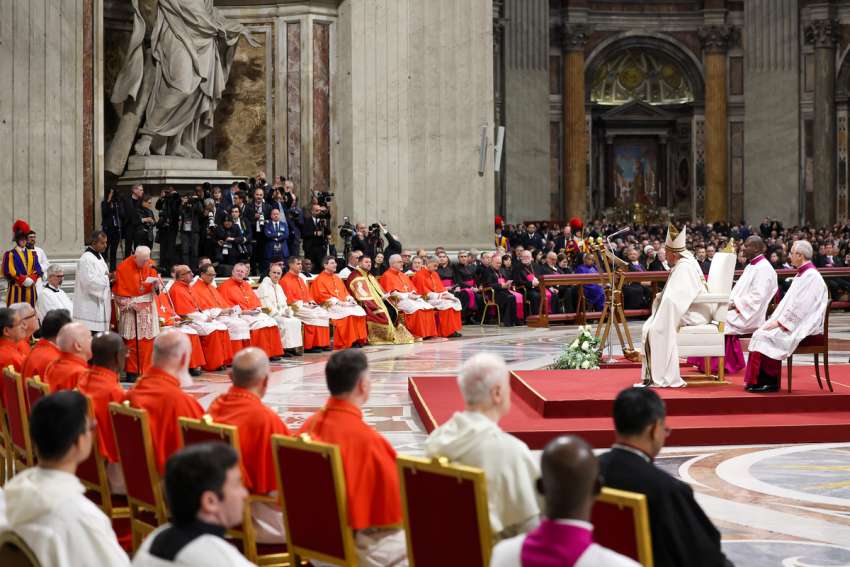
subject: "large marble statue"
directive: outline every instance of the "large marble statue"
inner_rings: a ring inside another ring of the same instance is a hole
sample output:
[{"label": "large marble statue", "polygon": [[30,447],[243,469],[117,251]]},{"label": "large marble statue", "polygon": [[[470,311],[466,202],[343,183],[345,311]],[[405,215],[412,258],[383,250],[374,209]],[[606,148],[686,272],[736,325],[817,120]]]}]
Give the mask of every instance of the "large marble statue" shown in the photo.
[{"label": "large marble statue", "polygon": [[[212,131],[215,110],[221,99],[239,38],[244,36],[250,45],[258,46],[245,27],[224,17],[213,5],[213,0],[158,0],[155,21],[150,30],[139,8],[139,0],[132,0],[135,15],[133,31],[123,68],[117,78],[111,98],[112,104],[121,105],[122,122],[106,158],[106,169],[118,175],[123,169],[131,146],[135,140],[135,153],[142,156],[153,154],[189,158],[201,158],[197,143]],[[146,36],[150,47],[146,47]]]}]

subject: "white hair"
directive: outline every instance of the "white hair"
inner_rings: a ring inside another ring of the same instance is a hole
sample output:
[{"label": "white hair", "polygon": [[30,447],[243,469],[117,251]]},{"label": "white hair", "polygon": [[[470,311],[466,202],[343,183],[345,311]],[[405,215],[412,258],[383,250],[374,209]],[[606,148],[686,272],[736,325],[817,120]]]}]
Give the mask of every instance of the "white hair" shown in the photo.
[{"label": "white hair", "polygon": [[389,259],[389,263],[391,264],[397,261],[401,261],[402,259],[401,255],[397,254],[392,254]]},{"label": "white hair", "polygon": [[507,385],[508,379],[508,370],[504,360],[498,355],[490,353],[478,353],[463,364],[458,377],[458,384],[467,407],[489,403],[490,393],[494,386],[501,384]]},{"label": "white hair", "polygon": [[45,274],[49,277],[53,275],[59,273],[63,273],[64,275],[64,269],[61,265],[57,264],[51,264],[47,269]]},{"label": "white hair", "polygon": [[137,246],[134,251],[134,255],[140,255],[150,257],[151,253],[151,249],[147,246]]},{"label": "white hair", "polygon": [[792,246],[792,250],[795,249],[799,253],[807,260],[811,259],[813,255],[813,250],[812,246],[808,241],[804,240],[797,240]]}]

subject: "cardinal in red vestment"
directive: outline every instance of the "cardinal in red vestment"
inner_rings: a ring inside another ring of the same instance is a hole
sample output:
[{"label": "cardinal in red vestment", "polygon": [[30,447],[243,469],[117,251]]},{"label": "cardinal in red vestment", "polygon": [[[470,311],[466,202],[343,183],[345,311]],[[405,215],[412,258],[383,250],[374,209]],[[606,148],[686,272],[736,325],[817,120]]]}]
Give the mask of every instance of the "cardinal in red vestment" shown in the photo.
[{"label": "cardinal in red vestment", "polygon": [[206,364],[204,350],[197,331],[193,328],[185,323],[175,310],[169,295],[163,291],[161,291],[155,295],[156,301],[157,311],[161,328],[172,328],[186,334],[189,339],[191,344],[190,375],[194,376],[198,376],[202,373],[202,369]]},{"label": "cardinal in red vestment", "polygon": [[163,286],[159,275],[150,259],[150,249],[145,246],[137,246],[133,255],[128,257],[117,266],[115,282],[112,287],[113,298],[118,307],[118,330],[128,348],[128,355],[125,369],[128,374],[137,375],[144,372],[150,364],[153,340],[160,332],[154,294]]},{"label": "cardinal in red vestment", "polygon": [[198,280],[190,286],[191,295],[203,314],[207,315],[210,319],[225,324],[230,338],[231,350],[231,356],[250,345],[250,327],[248,323],[242,320],[238,316],[232,314],[233,310],[223,298],[215,285],[216,270],[212,264],[205,264],[201,266]]},{"label": "cardinal in red vestment", "polygon": [[302,321],[304,333],[303,344],[305,353],[314,353],[323,350],[330,350],[330,336],[329,327],[330,313],[325,309],[314,302],[304,278],[301,277],[302,267],[302,259],[296,256],[291,256],[288,260],[289,271],[281,278],[280,283],[289,304],[297,318]]},{"label": "cardinal in red vestment", "polygon": [[72,321],[66,310],[51,310],[45,316],[41,326],[41,337],[25,360],[22,371],[22,375],[25,379],[37,376],[43,380],[45,370],[49,363],[58,358],[61,352],[56,344],[57,336],[62,327]]},{"label": "cardinal in red vestment", "polygon": [[260,301],[250,284],[246,279],[250,270],[249,266],[243,263],[239,263],[233,266],[232,277],[219,285],[219,292],[230,307],[239,307],[239,317],[250,325],[251,345],[263,349],[272,360],[280,359],[283,354],[283,347],[276,321],[263,312]]},{"label": "cardinal in red vestment", "polygon": [[436,312],[438,333],[441,337],[461,337],[462,324],[461,313],[462,307],[459,299],[447,291],[438,274],[439,262],[435,256],[429,256],[426,260],[426,266],[415,273],[412,280],[418,294],[425,298],[427,302],[435,308]]},{"label": "cardinal in red vestment", "polygon": [[403,261],[400,255],[395,254],[390,257],[390,268],[381,276],[380,281],[381,286],[391,297],[396,299],[398,309],[405,314],[405,325],[414,336],[422,338],[434,337],[438,335],[434,310],[417,292],[413,283],[407,275],[402,272]]},{"label": "cardinal in red vestment", "polygon": [[68,389],[75,389],[81,376],[88,370],[88,361],[91,357],[91,347],[92,337],[88,327],[81,323],[70,323],[62,327],[57,337],[57,345],[61,352],[60,356],[48,365],[44,373],[43,380],[50,388],[50,393]]},{"label": "cardinal in red vestment", "polygon": [[349,293],[343,281],[336,274],[336,259],[327,256],[323,261],[323,270],[313,281],[310,288],[312,297],[315,302],[329,311],[334,328],[334,349],[338,350],[353,347],[359,347],[367,342],[368,337],[366,323],[366,313]]}]

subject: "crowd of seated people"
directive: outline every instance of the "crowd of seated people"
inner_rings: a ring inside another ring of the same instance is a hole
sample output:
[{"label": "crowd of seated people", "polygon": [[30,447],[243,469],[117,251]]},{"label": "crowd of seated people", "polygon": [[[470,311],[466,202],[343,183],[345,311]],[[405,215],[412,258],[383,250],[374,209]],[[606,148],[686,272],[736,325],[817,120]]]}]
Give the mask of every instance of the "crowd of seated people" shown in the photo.
[{"label": "crowd of seated people", "polygon": [[[159,336],[155,343],[155,367],[125,394],[130,405],[148,412],[155,465],[163,475],[168,517],[134,549],[123,549],[110,521],[96,503],[88,499],[76,471],[94,450],[104,454],[104,445],[93,440],[121,434],[102,421],[102,405],[120,398],[99,397],[65,389],[41,398],[32,407],[28,424],[38,464],[17,470],[0,492],[0,532],[13,531],[44,565],[129,565],[138,565],[250,565],[235,546],[228,544],[226,530],[241,525],[248,490],[274,496],[281,485],[269,454],[272,437],[293,435],[277,414],[263,403],[269,372],[268,358],[253,346],[237,353],[231,378],[234,386],[214,400],[208,410],[215,422],[236,426],[240,433],[240,454],[222,442],[183,446],[177,424],[178,417],[200,417],[204,410],[179,385],[189,365],[189,341],[184,334],[172,331]],[[598,458],[584,441],[575,437],[558,437],[549,443],[538,460],[524,443],[505,433],[497,424],[510,410],[509,373],[504,361],[494,354],[480,353],[463,364],[457,381],[466,407],[430,434],[425,445],[426,454],[484,470],[495,566],[548,565],[553,556],[580,566],[636,566],[637,562],[592,543],[591,509],[602,485],[647,494],[653,555],[657,566],[731,566],[721,551],[719,533],[697,503],[689,486],[652,464],[668,434],[663,401],[650,389],[626,389],[618,395],[612,410],[617,439],[611,451]],[[329,396],[323,408],[305,421],[297,433],[340,448],[348,505],[348,525],[352,531],[359,565],[400,567],[408,563],[396,453],[388,441],[364,421],[362,407],[368,402],[371,389],[368,362],[362,351],[346,350],[333,354],[324,368]],[[250,512],[264,528],[257,538],[270,543],[286,543],[280,509],[272,504]],[[118,336],[98,336],[93,347],[101,364],[115,367],[126,354]],[[166,404],[155,404],[154,386],[173,388]],[[117,374],[104,367],[97,379],[117,382]]]}]

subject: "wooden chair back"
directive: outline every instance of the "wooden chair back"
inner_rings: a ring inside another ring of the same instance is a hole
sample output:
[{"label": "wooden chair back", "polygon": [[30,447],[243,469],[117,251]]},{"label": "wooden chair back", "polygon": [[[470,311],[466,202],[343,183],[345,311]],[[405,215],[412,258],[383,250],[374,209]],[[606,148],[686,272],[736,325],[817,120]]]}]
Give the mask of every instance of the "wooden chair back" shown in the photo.
[{"label": "wooden chair back", "polygon": [[[122,498],[119,504],[113,496],[107,472],[107,460],[100,452],[98,439],[99,431],[95,430],[92,434],[93,442],[89,457],[77,467],[76,475],[87,491],[87,496],[101,508],[106,515],[112,519],[117,518],[128,518],[129,510]],[[86,396],[88,403],[90,416],[94,419],[95,415],[91,398]]]},{"label": "wooden chair back", "polygon": [[289,549],[293,556],[293,563],[298,566],[300,558],[314,559],[335,565],[356,566],[357,560],[353,534],[349,526],[346,487],[339,446],[313,441],[305,434],[298,437],[272,435],[272,448],[282,509],[286,511],[284,518]]},{"label": "wooden chair back", "polygon": [[25,388],[27,407],[28,414],[37,401],[50,394],[49,385],[42,382],[39,376],[36,375],[26,379]]},{"label": "wooden chair back", "polygon": [[26,406],[23,380],[20,374],[11,365],[3,370],[3,397],[6,402],[6,415],[9,434],[11,459],[16,473],[31,466],[35,463],[34,453],[29,433],[29,414]]},{"label": "wooden chair back", "polygon": [[816,378],[820,389],[824,389],[820,374],[820,355],[823,355],[823,362],[825,379],[830,392],[834,392],[831,382],[829,370],[829,315],[833,301],[829,299],[824,313],[823,322],[823,330],[822,334],[812,335],[803,339],[791,355],[787,358],[787,390],[790,394],[792,390],[792,378],[793,356],[800,354],[810,354],[814,355],[814,366]]},{"label": "wooden chair back", "polygon": [[9,529],[0,533],[0,564],[4,567],[41,567],[41,564],[35,554],[22,538],[17,534]]},{"label": "wooden chair back", "polygon": [[2,393],[4,379],[0,375],[0,465],[3,469],[0,469],[0,487],[2,487],[5,483],[13,475],[11,441],[10,441],[7,423],[6,411]]},{"label": "wooden chair back", "polygon": [[483,470],[450,463],[445,459],[425,459],[405,456],[397,458],[397,462],[404,512],[404,520],[409,562],[417,567],[437,567],[447,564],[447,557],[451,558],[451,563],[471,567],[486,567],[490,564],[491,542],[491,528],[489,518],[485,475]]},{"label": "wooden chair back", "polygon": [[125,479],[131,526],[133,551],[137,549],[143,538],[157,527],[167,521],[167,511],[161,481],[153,451],[148,414],[145,410],[133,408],[125,400],[124,404],[110,403],[109,410],[118,451],[121,468]]},{"label": "wooden chair back", "polygon": [[603,487],[593,507],[591,521],[595,527],[593,537],[595,542],[639,562],[644,567],[653,567],[652,544],[646,496],[638,493]]},{"label": "wooden chair back", "polygon": [[482,315],[480,323],[480,326],[483,326],[487,315],[490,308],[495,309],[497,317],[497,325],[500,325],[501,317],[500,309],[495,299],[495,289],[487,287],[482,289],[481,292],[482,301],[483,305],[481,311]]}]

